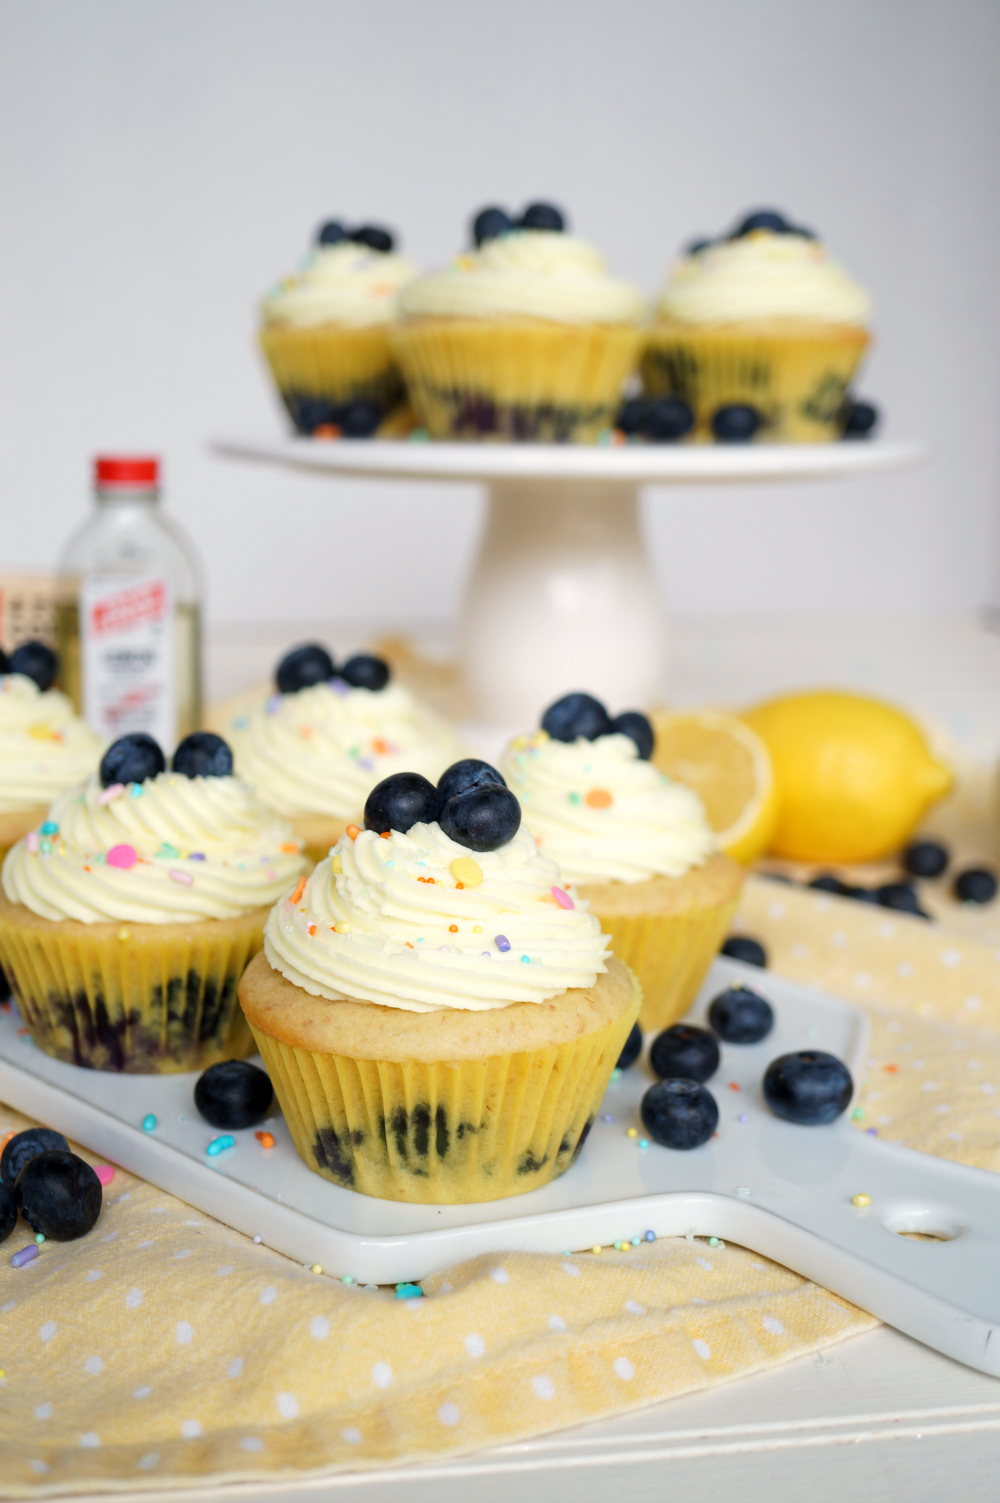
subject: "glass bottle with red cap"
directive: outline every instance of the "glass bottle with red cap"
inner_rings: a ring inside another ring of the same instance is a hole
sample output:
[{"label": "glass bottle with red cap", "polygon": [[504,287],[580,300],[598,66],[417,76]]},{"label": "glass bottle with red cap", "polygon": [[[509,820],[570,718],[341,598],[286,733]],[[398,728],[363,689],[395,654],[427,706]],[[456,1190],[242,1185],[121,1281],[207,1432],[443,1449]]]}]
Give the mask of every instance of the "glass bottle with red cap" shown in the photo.
[{"label": "glass bottle with red cap", "polygon": [[61,561],[56,627],[61,664],[61,685],[96,732],[110,740],[134,730],[153,735],[169,756],[177,742],[202,723],[199,569],[190,542],[159,506],[159,461],[148,457],[98,457],[94,469],[96,511],[69,542]]}]

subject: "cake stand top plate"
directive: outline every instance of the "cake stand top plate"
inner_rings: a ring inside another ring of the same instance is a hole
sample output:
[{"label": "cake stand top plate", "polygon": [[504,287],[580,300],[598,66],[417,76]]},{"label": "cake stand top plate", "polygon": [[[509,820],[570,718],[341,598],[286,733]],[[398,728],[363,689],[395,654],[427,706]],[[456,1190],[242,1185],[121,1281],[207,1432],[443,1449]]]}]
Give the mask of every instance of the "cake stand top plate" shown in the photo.
[{"label": "cake stand top plate", "polygon": [[710,445],[579,445],[439,442],[407,440],[319,440],[302,437],[274,439],[217,439],[211,447],[225,457],[278,464],[353,477],[500,482],[505,480],[562,481],[638,484],[681,484],[842,478],[906,467],[925,458],[925,445],[914,441],[867,441],[804,445],[784,444]]}]

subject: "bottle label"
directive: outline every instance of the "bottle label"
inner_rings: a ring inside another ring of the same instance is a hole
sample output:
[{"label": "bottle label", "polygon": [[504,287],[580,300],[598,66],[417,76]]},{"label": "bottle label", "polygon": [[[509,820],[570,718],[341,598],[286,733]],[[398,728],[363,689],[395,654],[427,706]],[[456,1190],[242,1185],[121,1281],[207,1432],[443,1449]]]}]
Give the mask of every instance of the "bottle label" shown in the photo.
[{"label": "bottle label", "polygon": [[155,738],[168,756],[176,741],[175,681],[173,657],[173,597],[169,579],[159,576],[142,576],[123,583],[121,576],[92,575],[84,579],[80,597],[84,716],[95,731],[111,740],[133,731],[144,731]]}]

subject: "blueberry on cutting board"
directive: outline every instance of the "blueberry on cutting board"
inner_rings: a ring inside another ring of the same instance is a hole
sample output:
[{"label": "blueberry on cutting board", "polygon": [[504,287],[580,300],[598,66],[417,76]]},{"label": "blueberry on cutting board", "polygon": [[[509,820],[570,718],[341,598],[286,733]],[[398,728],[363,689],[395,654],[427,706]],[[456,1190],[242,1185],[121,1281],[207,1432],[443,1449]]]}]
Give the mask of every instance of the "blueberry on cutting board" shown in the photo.
[{"label": "blueberry on cutting board", "polygon": [[701,1146],[711,1138],[717,1127],[719,1116],[718,1106],[712,1094],[702,1085],[690,1079],[670,1079],[659,1082],[648,1089],[641,1102],[641,1119],[650,1137],[663,1146],[686,1151]]},{"label": "blueberry on cutting board", "polygon": [[781,1056],[770,1063],[763,1078],[763,1092],[766,1102],[774,1114],[784,1120],[800,1125],[822,1125],[833,1121],[847,1109],[853,1092],[853,1082],[849,1071],[839,1058],[823,1051],[807,1050]]},{"label": "blueberry on cutting board", "polygon": [[733,986],[718,995],[710,1005],[708,1016],[711,1027],[724,1042],[739,1045],[757,1044],[770,1033],[774,1024],[774,1013],[769,1003],[751,988],[744,986]]},{"label": "blueberry on cutting board", "polygon": [[623,1070],[630,1068],[638,1058],[642,1050],[643,1038],[640,1026],[637,1022],[629,1033],[617,1062],[616,1068]]},{"label": "blueberry on cutting board", "polygon": [[194,1094],[195,1106],[203,1118],[218,1129],[237,1130],[256,1125],[269,1115],[273,1104],[273,1087],[265,1070],[245,1060],[229,1060],[217,1063],[204,1071],[195,1085]]},{"label": "blueberry on cutting board", "polygon": [[651,1045],[649,1060],[653,1072],[661,1079],[687,1079],[703,1084],[717,1071],[720,1060],[719,1046],[712,1032],[693,1024],[677,1023],[662,1031]]}]

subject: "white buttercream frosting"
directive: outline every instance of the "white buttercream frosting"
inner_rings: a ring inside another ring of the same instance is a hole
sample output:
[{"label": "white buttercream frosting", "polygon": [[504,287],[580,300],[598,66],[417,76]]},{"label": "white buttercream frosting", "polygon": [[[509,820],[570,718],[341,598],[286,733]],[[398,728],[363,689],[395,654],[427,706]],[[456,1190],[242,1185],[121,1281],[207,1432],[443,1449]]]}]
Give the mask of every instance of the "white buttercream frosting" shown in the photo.
[{"label": "white buttercream frosting", "polygon": [[266,696],[231,719],[223,731],[234,752],[237,773],[253,786],[262,802],[283,815],[318,814],[360,823],[367,795],[376,784],[397,771],[417,771],[433,781],[462,754],[451,728],[396,681],[379,691],[351,687],[337,679],[291,694]]},{"label": "white buttercream frosting", "polygon": [[656,310],[659,317],[690,325],[728,324],[749,319],[787,318],[856,326],[865,325],[872,311],[869,297],[820,243],[798,234],[777,234],[763,229],[727,242],[715,243],[696,254],[685,257],[672,267]]},{"label": "white buttercream frosting", "polygon": [[0,813],[13,813],[47,806],[59,794],[83,780],[98,765],[103,742],[74,712],[69,697],[56,690],[41,691],[33,680],[21,674],[0,675]]},{"label": "white buttercream frosting", "polygon": [[11,847],[3,864],[2,883],[6,897],[46,919],[93,923],[119,920],[159,924],[233,918],[271,904],[292,886],[306,864],[288,825],[254,801],[249,789],[235,777],[189,777],[166,771],[146,781],[104,791],[96,774],[82,787],[71,790],[55,801],[39,830]]},{"label": "white buttercream frosting", "polygon": [[637,289],[608,275],[604,258],[596,249],[573,237],[561,233],[537,230],[514,230],[456,257],[444,271],[413,280],[398,296],[398,313],[404,319],[436,317],[500,318],[516,316],[579,324],[636,324],[643,312],[643,300]]},{"label": "white buttercream frosting", "polygon": [[568,880],[578,884],[612,882],[635,883],[657,876],[678,877],[705,861],[717,847],[700,801],[692,791],[672,781],[639,756],[635,742],[622,733],[564,743],[540,731],[529,737],[516,737],[505,750],[499,768],[522,806],[522,817],[544,855],[555,861]]},{"label": "white buttercream frosting", "polygon": [[401,287],[417,275],[417,268],[403,257],[393,252],[383,253],[353,242],[346,241],[330,246],[317,246],[300,270],[282,281],[262,300],[261,311],[265,326],[304,327],[331,323],[352,327],[364,327],[388,323],[393,315],[396,297]]},{"label": "white buttercream frosting", "polygon": [[[346,834],[310,877],[296,903],[287,899],[275,905],[265,927],[265,952],[272,967],[307,992],[336,1001],[358,999],[409,1011],[492,1010],[520,1002],[541,1003],[572,988],[590,986],[604,970],[608,940],[585,905],[564,889],[558,867],[539,853],[523,825],[509,842],[494,852],[475,853],[451,840],[435,822],[383,837],[364,830],[353,840]],[[482,879],[469,886],[469,861],[480,871]],[[457,862],[467,881],[463,886],[451,867]]]}]

